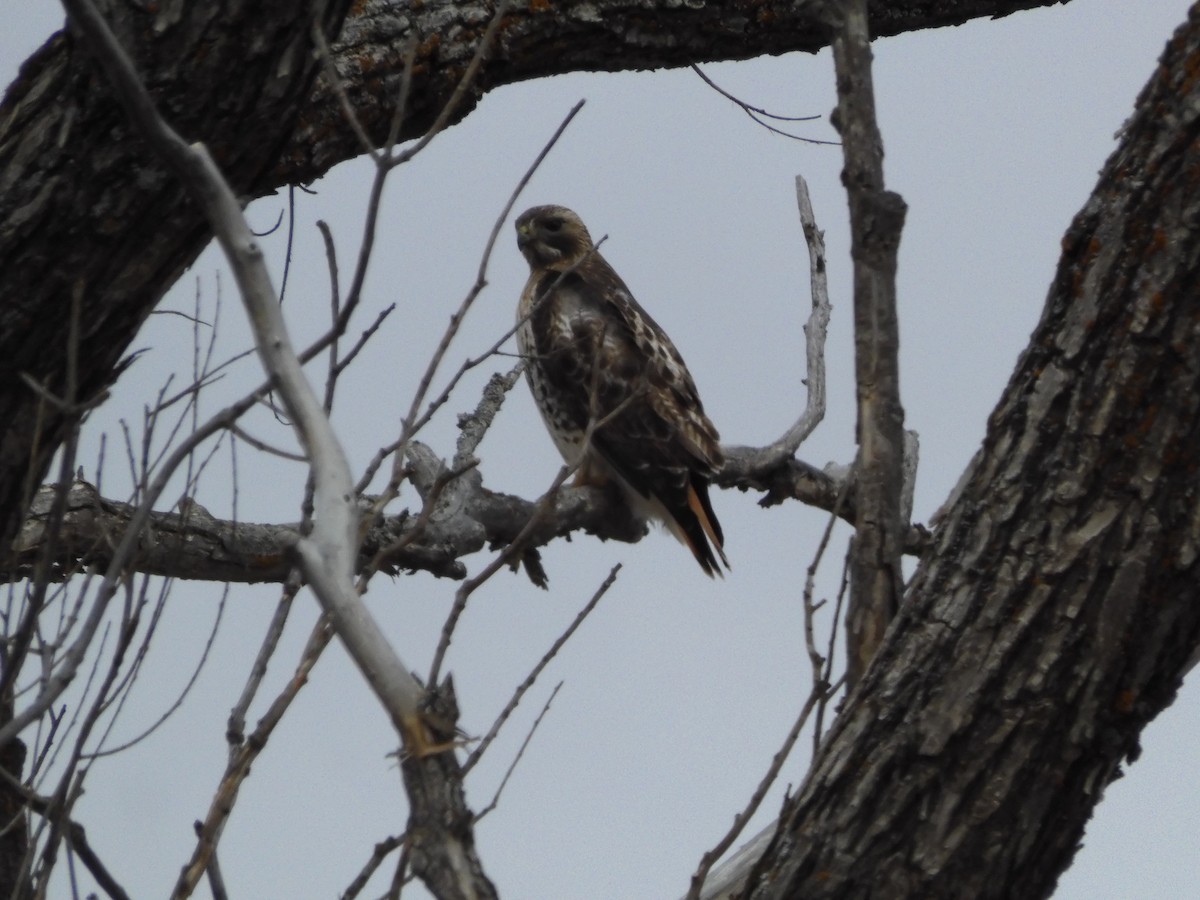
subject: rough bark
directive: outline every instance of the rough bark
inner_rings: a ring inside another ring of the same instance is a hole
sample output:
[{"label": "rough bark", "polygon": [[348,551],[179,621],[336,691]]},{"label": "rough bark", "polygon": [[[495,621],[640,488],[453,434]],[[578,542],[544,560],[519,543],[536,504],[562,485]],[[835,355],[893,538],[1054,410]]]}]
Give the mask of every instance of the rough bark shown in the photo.
[{"label": "rough bark", "polygon": [[[537,502],[485,488],[481,472],[469,471],[456,480],[454,502],[436,502],[428,518],[410,509],[383,518],[362,540],[358,572],[378,558],[385,572],[426,571],[443,578],[465,579],[467,570],[460,558],[488,547],[511,544],[537,510]],[[254,523],[217,519],[197,503],[188,503],[178,512],[155,512],[139,539],[130,570],[177,579],[240,583],[284,583],[292,567],[290,552],[300,533],[300,523]],[[51,527],[57,485],[41,486],[14,541],[11,554],[0,560],[0,584],[31,577],[39,562],[49,563],[49,578],[57,580],[88,567],[106,568],[137,507],[100,496],[93,485],[80,481],[69,488],[58,527]],[[605,490],[589,487],[563,487],[526,544],[533,549],[580,530],[607,540],[637,542],[647,533],[618,499]],[[855,519],[854,491],[838,505],[842,482],[795,459],[760,469],[746,467],[722,472],[718,483],[747,490],[765,490],[764,507],[795,499],[830,512],[836,509],[850,523]],[[429,498],[447,465],[422,444],[415,444],[409,459],[420,495]],[[929,544],[929,532],[916,524],[908,529],[904,552],[918,554]]]},{"label": "rough bark", "polygon": [[[73,290],[82,293],[84,324],[78,374],[71,392],[80,402],[99,395],[119,372],[118,362],[149,311],[208,241],[209,230],[174,180],[131,134],[102,81],[67,34],[58,34],[27,61],[0,105],[0,359],[0,418],[7,426],[0,440],[0,546],[13,534],[28,499],[76,412],[46,405],[18,378],[23,372],[58,396],[66,396],[66,327]],[[307,4],[226,2],[154,5],[149,13],[120,2],[106,3],[106,10],[172,124],[187,137],[207,141],[235,189],[252,199],[285,184],[308,181],[361,151],[325,82],[310,90],[313,60],[308,53]],[[496,50],[480,75],[476,95],[496,85],[568,71],[635,69],[821,48],[827,32],[802,2],[680,3],[669,0],[592,0],[586,3],[545,3],[538,0],[507,13]],[[489,0],[406,2],[371,0],[356,5],[336,49],[336,61],[363,124],[378,139],[389,121],[407,38],[416,38],[417,57],[405,134],[427,128],[470,58],[494,8]],[[1056,0],[881,0],[872,5],[875,34],[886,35],[1050,4]],[[338,22],[347,2],[331,4],[325,21]]]},{"label": "rough bark", "polygon": [[786,807],[778,830],[746,893],[754,898],[1032,898],[1049,896],[1079,845],[1085,823],[1123,760],[1137,756],[1139,731],[1174,698],[1187,660],[1200,638],[1200,468],[1200,321],[1196,306],[1200,277],[1200,7],[1193,7],[1187,24],[1171,41],[1091,199],[1072,224],[1041,321],[996,411],[962,494],[947,514],[889,635],[824,745],[807,782]]},{"label": "rough bark", "polygon": [[[454,752],[405,757],[401,761],[401,773],[410,803],[407,837],[408,858],[413,871],[439,900],[494,900],[498,895],[494,886],[478,865],[474,841],[472,816],[466,804],[461,766]],[[459,740],[456,727],[459,714],[452,678],[447,677],[437,689],[428,691],[427,721],[434,741],[444,746]]]},{"label": "rough bark", "polygon": [[[80,414],[80,404],[95,399],[118,374],[121,355],[157,300],[208,240],[200,212],[186,200],[183,189],[134,135],[93,63],[66,34],[58,34],[25,65],[0,106],[0,397],[0,544],[7,547],[28,500],[58,446]],[[184,136],[208,143],[238,189],[249,192],[276,160],[304,99],[310,96],[316,65],[309,48],[314,21],[332,36],[338,32],[349,0],[306,3],[230,1],[200,4],[163,3],[146,11],[131,4],[105,4],[113,29],[134,58],[160,108]],[[0,836],[0,860],[24,853],[24,825],[20,820]],[[69,368],[68,323],[75,308],[79,321],[78,362]],[[0,807],[21,804],[8,786],[0,787]],[[7,877],[0,885],[2,896],[23,895]],[[18,759],[15,743],[0,750],[6,761]],[[37,382],[43,393],[32,391],[21,377]],[[231,90],[229,75],[237,72],[237,87]]]},{"label": "rough bark", "polygon": [[[0,106],[0,316],[0,419],[7,424],[0,441],[0,538],[11,537],[31,484],[35,487],[75,412],[46,402],[20,380],[24,374],[67,402],[86,402],[103,391],[119,372],[118,361],[155,303],[208,241],[207,227],[177,181],[133,134],[94,64],[67,33],[59,33],[25,64]],[[257,193],[311,91],[317,64],[310,51],[310,28],[315,14],[331,36],[337,34],[349,0],[318,4],[228,2],[155,5],[153,14],[123,3],[105,4],[113,29],[134,58],[163,113],[186,138],[206,142],[239,192]],[[72,386],[66,376],[68,320],[76,296],[82,307],[78,373]]]},{"label": "rough bark", "polygon": [[[86,405],[116,378],[125,349],[154,305],[209,240],[208,228],[175,181],[132,135],[102,80],[68,34],[58,34],[27,62],[0,105],[0,422],[0,545],[6,548],[55,449]],[[251,199],[285,183],[309,180],[360,151],[324,86],[312,87],[316,62],[308,49],[312,4],[245,2],[131,4],[110,0],[104,8],[170,122],[186,137],[207,142],[235,189]],[[498,48],[484,70],[476,89],[565,71],[646,68],[818,48],[827,44],[827,32],[803,2],[722,3],[639,0],[549,3],[535,0],[505,16]],[[405,37],[416,37],[417,60],[408,135],[425,128],[461,73],[492,12],[491,2],[376,2],[358,3],[336,55],[364,125],[377,136],[390,115]],[[879,0],[871,5],[873,34],[879,36],[1050,4],[1056,0]],[[73,302],[82,313],[77,369],[68,379],[68,325]],[[337,29],[349,3],[331,0],[316,13],[327,33]],[[14,827],[0,839],[0,859],[7,859],[21,830]]]}]

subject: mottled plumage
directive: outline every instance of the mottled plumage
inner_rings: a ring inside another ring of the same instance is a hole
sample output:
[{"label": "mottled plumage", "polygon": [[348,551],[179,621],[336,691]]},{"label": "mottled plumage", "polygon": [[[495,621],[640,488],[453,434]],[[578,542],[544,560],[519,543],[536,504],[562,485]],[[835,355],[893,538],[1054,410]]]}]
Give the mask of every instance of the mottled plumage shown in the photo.
[{"label": "mottled plumage", "polygon": [[[577,480],[586,483],[617,482],[637,514],[661,520],[692,552],[707,575],[720,574],[719,561],[729,568],[723,549],[723,534],[708,497],[709,481],[724,463],[717,431],[704,412],[693,380],[672,341],[640,306],[617,274],[595,248],[586,227],[574,212],[556,205],[530,208],[517,219],[518,245],[532,269],[518,307],[520,353],[527,361],[526,375],[536,402],[559,451],[569,464],[580,463]],[[581,460],[589,423],[595,424],[586,456]]]}]

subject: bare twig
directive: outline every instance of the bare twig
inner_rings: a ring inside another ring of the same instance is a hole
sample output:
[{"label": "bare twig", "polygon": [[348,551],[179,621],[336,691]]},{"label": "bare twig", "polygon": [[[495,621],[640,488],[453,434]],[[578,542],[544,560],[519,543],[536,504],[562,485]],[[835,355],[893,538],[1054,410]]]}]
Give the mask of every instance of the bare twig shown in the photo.
[{"label": "bare twig", "polygon": [[340,896],[339,900],[353,900],[360,894],[379,867],[391,853],[400,848],[404,847],[407,840],[407,833],[389,837],[375,844],[370,858],[346,889]]},{"label": "bare twig", "polygon": [[301,585],[297,572],[293,571],[286,583],[242,691],[227,720],[226,737],[231,758],[245,740],[246,715],[267,671],[269,662],[277,647],[294,602],[295,597]]},{"label": "bare twig", "polygon": [[711,868],[734,843],[758,808],[789,755],[823,691],[820,686],[814,685],[798,716],[780,748],[774,756],[768,769],[743,810],[736,815],[732,826],[717,844],[703,855],[701,862],[692,878],[686,900],[699,900],[704,883]]},{"label": "bare twig", "polygon": [[762,108],[754,106],[742,100],[719,86],[694,63],[690,67],[708,86],[743,110],[755,123],[778,135],[810,144],[836,146],[838,142],[809,138],[791,133],[772,125],[763,119],[768,119],[781,122],[802,122],[820,120],[820,115],[800,116],[785,116],[772,113]]},{"label": "bare twig", "polygon": [[190,895],[206,870],[222,829],[235,803],[241,785],[250,772],[251,765],[264,748],[282,717],[307,681],[312,668],[333,635],[327,617],[322,617],[316,624],[291,678],[260,720],[253,734],[231,754],[225,773],[212,798],[207,816],[198,830],[197,845],[189,862],[182,870],[172,895],[173,900],[182,900]]},{"label": "bare twig", "polygon": [[[828,681],[832,655],[832,647],[824,659],[816,648],[814,630],[814,615],[821,604],[813,602],[815,575],[826,550],[847,491],[843,488],[806,573],[806,580],[803,594],[805,643],[812,671],[812,687],[803,707],[792,728],[744,810],[735,817],[734,824],[722,839],[702,857],[701,862],[693,876],[686,900],[700,900],[708,874],[717,861],[728,851],[758,808],[814,710],[819,711],[814,727],[814,754],[820,738],[821,714],[829,698],[841,685],[830,686]],[[831,642],[836,635],[839,615],[835,614],[831,627]],[[839,594],[838,611],[840,613],[841,599]]]},{"label": "bare twig", "polygon": [[545,668],[599,603],[601,599],[614,583],[622,566],[620,562],[611,569],[609,574],[571,623],[555,641],[516,690],[487,733],[480,741],[462,766],[463,777],[471,770],[494,740],[509,717],[519,704],[524,695],[535,682]]},{"label": "bare twig", "polygon": [[826,652],[824,674],[822,679],[829,687],[824,695],[818,703],[814,725],[814,761],[820,746],[820,740],[824,735],[824,721],[826,709],[831,701],[846,682],[846,676],[844,672],[836,681],[832,681],[832,676],[838,632],[841,624],[844,606],[849,587],[849,577],[852,546],[848,545],[844,559],[841,578],[834,608],[834,612],[830,627]]},{"label": "bare twig", "polygon": [[[527,542],[551,507],[561,487],[569,476],[576,471],[587,456],[594,434],[622,412],[627,406],[638,398],[639,394],[631,394],[601,418],[596,418],[595,409],[580,443],[581,451],[578,458],[573,464],[562,466],[557,476],[536,506],[528,521],[511,543],[474,577],[463,583],[456,592],[455,601],[444,625],[427,682],[432,685],[437,684],[440,668],[452,639],[453,633],[472,593],[495,574],[500,568],[514,560],[525,548]],[[593,389],[592,400],[594,408],[596,393]]]},{"label": "bare twig", "polygon": [[[501,0],[496,5],[495,11],[484,33],[481,37],[471,60],[455,87],[451,96],[443,106],[433,124],[417,143],[395,156],[390,165],[400,165],[416,156],[439,134],[449,125],[455,112],[465,97],[469,88],[473,85],[488,51],[492,46],[498,29],[508,9],[508,0]],[[393,124],[393,135],[398,134],[398,128]]]},{"label": "bare twig", "polygon": [[[815,577],[830,540],[833,528],[838,519],[840,508],[834,508],[824,530],[813,558],[806,571],[806,578],[803,593],[805,644],[810,663],[814,691],[819,689],[824,698],[829,694],[829,667],[832,663],[832,645],[824,657],[816,648],[814,629],[815,612],[825,601],[814,603]],[[815,754],[821,735],[821,713],[825,707],[819,703],[817,720],[813,735],[813,750]],[[831,624],[830,639],[835,640],[838,622],[836,614]],[[846,491],[844,488],[839,497],[838,507],[844,502]],[[838,610],[840,612],[840,596]]]},{"label": "bare twig", "polygon": [[396,304],[392,303],[379,312],[376,318],[361,334],[358,340],[338,363],[335,371],[339,374],[349,366],[390,315],[396,310]]},{"label": "bare twig", "polygon": [[455,593],[455,600],[444,624],[431,666],[427,684],[437,684],[442,664],[451,642],[454,631],[472,593],[497,571],[512,560],[524,549],[526,541],[536,528],[552,503],[559,489],[576,467],[564,465],[548,489],[536,505],[533,513],[515,539],[475,576],[462,584]]},{"label": "bare twig", "polygon": [[[183,704],[202,672],[215,642],[223,616],[231,586],[224,584],[214,621],[197,661],[187,681],[166,709],[149,725],[132,737],[113,747],[102,747],[116,719],[115,715],[111,721],[96,751],[83,754],[83,758],[90,760],[117,754],[141,742],[158,730]],[[142,640],[136,660],[126,678],[126,685],[132,685],[132,679],[140,669],[154,632],[166,598],[167,588],[164,584],[162,597],[155,611],[154,620]],[[127,689],[122,693],[120,702],[122,706],[129,693]]]},{"label": "bare twig", "polygon": [[478,821],[497,807],[501,795],[543,719],[548,712],[554,700],[564,683],[560,681],[554,688],[537,717],[536,717],[517,752],[506,771],[489,804],[476,814],[474,821]]},{"label": "bare twig", "polygon": [[272,445],[255,437],[238,424],[231,424],[227,429],[252,447],[262,452],[288,461],[306,463],[307,459],[301,454],[294,453]]},{"label": "bare twig", "polygon": [[[206,871],[213,900],[228,900],[228,894],[220,868],[216,849],[214,848],[209,858]],[[196,821],[194,825],[198,838],[203,830],[202,823]]]},{"label": "bare twig", "polygon": [[314,21],[311,31],[311,36],[316,47],[326,78],[332,86],[342,111],[343,117],[350,126],[362,148],[377,164],[382,161],[383,155],[370,139],[357,116],[346,90],[345,83],[337,69],[331,49],[323,30],[318,23]]},{"label": "bare twig", "polygon": [[771,470],[792,457],[803,442],[823,419],[826,411],[825,344],[831,309],[828,293],[826,255],[823,232],[817,226],[806,181],[802,176],[796,175],[795,186],[798,210],[809,257],[811,309],[809,320],[805,325],[807,370],[805,382],[807,393],[805,409],[797,421],[776,441],[762,449],[738,447],[727,449],[728,456],[737,460],[737,465],[760,470]]},{"label": "bare twig", "polygon": [[[104,864],[89,843],[84,827],[76,821],[66,822],[65,840],[74,854],[78,856],[100,887],[111,900],[129,900],[128,894]],[[52,799],[35,794],[24,785],[12,779],[4,770],[0,768],[0,773],[11,788],[23,795],[29,808],[33,811],[44,815],[49,809],[52,803]]]}]

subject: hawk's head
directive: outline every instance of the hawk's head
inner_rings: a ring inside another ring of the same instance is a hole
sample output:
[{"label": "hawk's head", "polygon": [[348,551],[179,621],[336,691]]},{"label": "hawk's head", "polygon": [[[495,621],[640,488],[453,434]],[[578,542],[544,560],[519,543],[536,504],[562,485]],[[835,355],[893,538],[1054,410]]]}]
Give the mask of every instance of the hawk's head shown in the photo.
[{"label": "hawk's head", "polygon": [[531,208],[519,216],[515,222],[519,248],[533,269],[564,270],[575,264],[585,254],[593,249],[593,242],[579,215],[564,207],[550,205]]}]

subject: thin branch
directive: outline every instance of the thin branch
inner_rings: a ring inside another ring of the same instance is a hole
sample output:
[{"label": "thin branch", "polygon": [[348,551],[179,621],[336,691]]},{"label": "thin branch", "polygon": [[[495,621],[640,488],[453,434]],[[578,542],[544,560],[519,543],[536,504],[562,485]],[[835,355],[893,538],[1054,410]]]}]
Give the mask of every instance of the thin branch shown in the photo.
[{"label": "thin branch", "polygon": [[265,747],[279,722],[307,681],[310,673],[334,633],[324,615],[315,626],[292,676],[261,718],[252,735],[232,754],[223,777],[211,800],[208,813],[199,830],[197,845],[190,860],[183,868],[172,894],[172,900],[182,900],[189,897],[206,870],[224,824],[232,810],[241,786],[251,769],[251,765]]},{"label": "thin branch", "polygon": [[771,470],[793,457],[799,447],[823,419],[826,411],[826,382],[825,347],[831,308],[828,292],[826,255],[823,231],[817,227],[807,183],[801,175],[795,177],[797,206],[809,257],[811,312],[804,329],[806,341],[806,406],[799,419],[776,441],[764,448],[756,449],[741,447],[728,448],[726,453],[739,459],[739,465],[760,470]]},{"label": "thin branch", "polygon": [[692,877],[686,900],[699,900],[704,883],[711,868],[734,843],[758,808],[773,783],[796,742],[813,709],[824,692],[815,684],[798,716],[780,748],[774,756],[768,769],[744,809],[735,816],[734,823],[718,843],[702,857],[701,862]]},{"label": "thin branch", "polygon": [[456,592],[455,601],[444,625],[427,681],[431,685],[437,684],[441,665],[450,645],[454,631],[472,593],[495,574],[500,568],[509,563],[525,550],[527,542],[551,507],[561,487],[569,476],[576,471],[587,456],[594,434],[622,412],[641,395],[633,393],[601,418],[596,418],[594,409],[596,394],[593,386],[592,398],[593,414],[583,435],[579,457],[573,464],[562,466],[554,481],[538,503],[528,521],[511,543],[474,577],[466,581]]},{"label": "thin branch", "polygon": [[[206,664],[217,637],[230,591],[230,586],[227,582],[222,588],[221,597],[213,623],[199,657],[187,681],[168,707],[150,724],[133,737],[114,747],[109,747],[83,754],[83,758],[90,760],[117,754],[143,741],[156,731],[182,706],[198,679]],[[135,665],[130,671],[136,672],[140,667],[155,628],[152,624],[144,638]],[[127,690],[122,696],[122,705],[129,694]],[[155,617],[155,625],[161,610],[161,603]],[[109,729],[115,722],[115,715]]]},{"label": "thin branch", "polygon": [[824,735],[824,718],[828,704],[846,682],[845,672],[834,682],[832,678],[838,631],[841,623],[844,606],[849,588],[850,566],[853,545],[848,543],[847,551],[844,557],[841,578],[834,608],[834,614],[831,622],[825,659],[823,682],[830,685],[825,695],[818,704],[814,726],[814,760],[820,745],[820,740]]},{"label": "thin branch", "polygon": [[[375,173],[372,182],[363,223],[363,232],[358,255],[350,287],[347,292],[339,323],[347,323],[349,315],[358,307],[374,245],[384,186],[390,169],[380,158],[376,163]],[[407,95],[407,86],[411,80],[415,47],[410,43],[406,50],[402,80],[405,86],[402,90],[402,97]],[[396,114],[403,115],[403,105]]]},{"label": "thin branch", "polygon": [[341,895],[339,900],[355,900],[366,886],[370,879],[390,854],[396,850],[404,847],[407,841],[407,832],[399,835],[389,837],[375,844],[371,857]]},{"label": "thin branch", "polygon": [[474,577],[468,580],[456,590],[454,603],[444,623],[426,683],[437,684],[442,663],[450,645],[454,631],[472,593],[524,549],[527,540],[539,524],[560,488],[576,467],[564,465],[560,469],[555,479],[536,505],[532,514],[514,540]]},{"label": "thin branch", "polygon": [[[823,532],[813,559],[807,568],[803,596],[805,645],[810,664],[814,689],[819,688],[824,696],[829,694],[828,678],[833,654],[832,643],[836,638],[838,621],[836,613],[830,632],[831,645],[825,657],[817,650],[814,631],[815,613],[821,604],[814,603],[815,577],[829,543],[834,526],[838,519],[840,508],[834,508]],[[815,754],[821,735],[821,713],[824,707],[819,704],[817,721],[813,736],[813,750]],[[839,507],[846,497],[844,489],[839,496]],[[838,609],[840,613],[840,595]]]},{"label": "thin branch", "polygon": [[377,164],[382,161],[383,155],[368,136],[351,103],[344,81],[337,69],[332,52],[323,30],[318,22],[314,22],[311,29],[311,36],[316,47],[325,77],[332,86],[344,118],[357,138],[364,152],[369,155]]},{"label": "thin branch", "polygon": [[734,103],[756,123],[771,132],[790,139],[816,145],[827,145],[836,146],[838,142],[810,138],[785,131],[763,120],[763,118],[781,122],[802,122],[820,120],[820,115],[800,116],[793,117],[774,114],[762,108],[754,106],[742,100],[719,86],[693,62],[691,69],[711,88],[719,94]]},{"label": "thin branch", "polygon": [[473,768],[496,737],[507,720],[520,703],[524,695],[532,686],[545,668],[588,616],[615,582],[622,565],[618,563],[610,571],[606,578],[570,624],[551,646],[516,690],[487,733],[478,744],[462,766],[463,777]]},{"label": "thin branch", "polygon": [[361,333],[359,338],[343,358],[338,361],[335,371],[338,375],[350,365],[386,320],[396,309],[396,304],[392,303],[379,312],[374,321]]},{"label": "thin branch", "polygon": [[[510,779],[542,721],[549,710],[564,682],[560,681],[554,688],[537,717],[536,717],[512,761],[506,771],[489,804],[475,815],[476,823],[496,808],[503,791]],[[465,777],[465,768],[462,773]]]},{"label": "thin branch", "polygon": [[88,843],[85,830],[81,824],[71,820],[67,825],[66,840],[69,847],[80,859],[100,888],[113,900],[130,900],[129,896]]},{"label": "thin branch", "polygon": [[308,461],[304,455],[284,450],[257,438],[237,424],[231,424],[227,429],[233,434],[240,438],[252,447],[264,453],[292,462],[307,463]]},{"label": "thin branch", "polygon": [[[217,852],[215,847],[210,856],[206,869],[206,873],[213,900],[228,900],[228,895],[219,863]],[[195,823],[197,834],[201,831],[201,823]]]},{"label": "thin branch", "polygon": [[227,723],[226,736],[231,758],[245,741],[246,714],[266,675],[269,662],[277,648],[301,583],[297,572],[293,570],[287,581],[262,641],[241,694],[231,710]]},{"label": "thin branch", "polygon": [[[466,96],[468,89],[473,85],[487,54],[493,45],[496,34],[508,8],[508,0],[498,0],[492,17],[476,48],[474,55],[457,83],[451,96],[442,107],[432,125],[415,145],[396,155],[391,163],[392,166],[403,164],[417,155],[439,134],[450,124],[455,113]],[[393,135],[399,130],[393,125]]]}]

